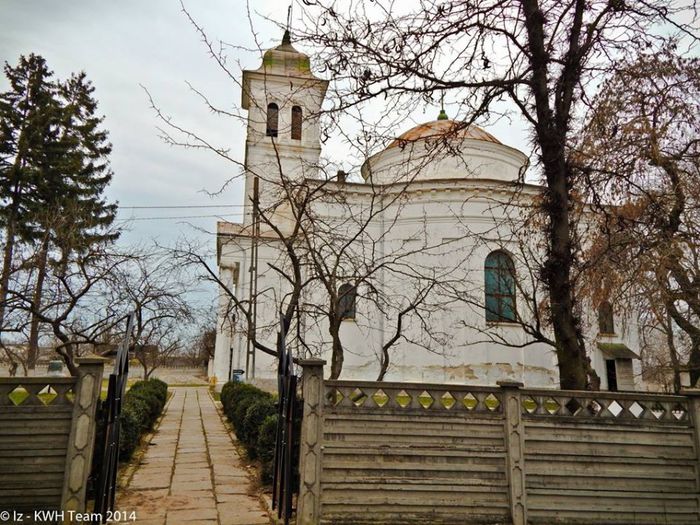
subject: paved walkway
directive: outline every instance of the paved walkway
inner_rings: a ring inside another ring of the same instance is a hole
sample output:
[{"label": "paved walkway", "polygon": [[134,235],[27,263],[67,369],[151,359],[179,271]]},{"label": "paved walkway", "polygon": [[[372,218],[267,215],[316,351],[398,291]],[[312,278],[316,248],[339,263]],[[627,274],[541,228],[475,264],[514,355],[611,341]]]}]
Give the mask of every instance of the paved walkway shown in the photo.
[{"label": "paved walkway", "polygon": [[251,495],[250,481],[227,431],[206,388],[172,388],[174,395],[170,400],[165,415],[128,487],[120,491],[116,507],[119,511],[135,512],[137,525],[168,525],[197,523],[216,525],[254,525],[271,523],[257,498]]}]

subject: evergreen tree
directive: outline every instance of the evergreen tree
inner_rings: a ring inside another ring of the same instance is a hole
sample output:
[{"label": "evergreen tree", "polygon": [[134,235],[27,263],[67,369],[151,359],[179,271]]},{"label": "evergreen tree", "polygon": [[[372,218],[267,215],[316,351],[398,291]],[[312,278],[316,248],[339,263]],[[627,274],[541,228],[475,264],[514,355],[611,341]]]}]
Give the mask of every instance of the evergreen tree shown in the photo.
[{"label": "evergreen tree", "polygon": [[[94,88],[83,71],[59,85],[59,95],[63,105],[62,134],[63,147],[66,153],[66,162],[60,168],[56,182],[60,189],[60,198],[53,202],[55,208],[61,211],[63,220],[54,224],[56,245],[65,256],[76,250],[83,251],[92,244],[113,241],[119,235],[110,229],[115,218],[117,209],[116,203],[109,203],[103,195],[113,176],[108,160],[112,147],[108,140],[108,132],[100,127],[105,118],[97,115],[97,103],[93,96]],[[46,196],[48,204],[55,195],[56,191],[50,188]]]},{"label": "evergreen tree", "polygon": [[[2,214],[7,238],[26,243],[36,249],[30,265],[33,276],[28,368],[34,368],[37,356],[43,292],[50,264],[59,276],[74,255],[87,252],[97,243],[112,242],[119,234],[110,230],[116,214],[116,205],[107,201],[103,194],[112,177],[108,156],[111,150],[106,131],[100,128],[104,119],[96,114],[98,104],[93,97],[94,88],[83,73],[73,74],[66,82],[46,82],[50,75],[42,58],[31,55],[28,61],[22,57],[17,68],[6,67],[6,74],[10,80],[11,90],[2,96],[3,109],[0,115],[4,137],[16,137],[17,144],[21,144],[23,130],[28,127],[27,117],[14,109],[12,101],[22,99],[22,82],[13,82],[12,77],[27,78],[40,75],[35,71],[43,71],[42,98],[37,100],[35,111],[44,117],[30,129],[38,128],[31,155],[19,161],[22,150],[9,140],[6,155],[3,142],[3,165]],[[11,159],[17,167],[15,178],[23,181],[24,190],[18,200],[22,213],[12,213],[11,171],[3,169]],[[5,248],[7,272],[3,271],[3,298],[7,296],[7,283],[11,269],[12,249]]]},{"label": "evergreen tree", "polygon": [[60,108],[55,98],[56,84],[51,80],[52,74],[43,58],[32,54],[27,58],[22,55],[16,68],[5,63],[4,71],[10,85],[8,91],[0,95],[0,225],[4,231],[5,242],[0,280],[0,335],[4,325],[10,277],[13,271],[12,264],[17,242],[30,237],[30,225],[37,210],[35,196],[39,178],[38,165],[48,143],[54,140]]},{"label": "evergreen tree", "polygon": [[[115,218],[117,206],[106,201],[103,194],[113,175],[107,159],[112,147],[107,140],[107,132],[99,127],[105,119],[96,115],[97,104],[92,95],[95,89],[87,79],[85,73],[81,72],[58,85],[57,96],[61,106],[61,116],[57,141],[47,149],[40,171],[42,176],[37,189],[38,213],[35,218],[39,244],[35,265],[36,279],[32,302],[35,308],[41,309],[44,283],[46,276],[49,251],[53,248],[58,259],[53,263],[59,274],[75,252],[83,253],[96,243],[110,242],[119,236],[109,229]],[[33,313],[30,326],[29,345],[29,369],[34,364],[38,352],[39,334],[39,317]]]}]

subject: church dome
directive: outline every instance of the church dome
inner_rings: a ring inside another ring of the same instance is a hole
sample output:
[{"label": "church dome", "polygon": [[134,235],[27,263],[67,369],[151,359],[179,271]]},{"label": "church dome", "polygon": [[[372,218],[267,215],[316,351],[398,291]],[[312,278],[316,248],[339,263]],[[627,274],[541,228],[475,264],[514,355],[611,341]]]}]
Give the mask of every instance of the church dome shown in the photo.
[{"label": "church dome", "polygon": [[405,146],[407,143],[421,140],[442,139],[467,139],[480,140],[490,142],[497,144],[502,144],[497,138],[480,127],[449,119],[444,118],[418,125],[403,133],[390,144],[388,148]]},{"label": "church dome", "polygon": [[[309,56],[299,51],[292,45],[289,31],[285,31],[281,44],[264,52],[261,65],[255,70],[243,70],[243,77],[241,93],[241,107],[248,110],[252,107],[259,109],[266,108],[269,102],[274,100],[280,107],[286,103],[302,106],[308,112],[317,113],[328,85],[328,81],[317,77],[312,73]],[[264,122],[267,118],[263,112],[253,117],[259,122]]]},{"label": "church dome", "polygon": [[282,42],[279,46],[269,49],[264,53],[262,64],[258,71],[263,71],[268,74],[273,74],[286,76],[307,77],[313,77],[310,66],[310,61],[309,56],[297,50],[291,43],[289,31],[285,31]]},{"label": "church dome", "polygon": [[401,134],[384,149],[367,159],[362,167],[362,175],[366,181],[372,181],[377,184],[390,184],[400,182],[454,179],[474,179],[510,182],[519,180],[523,170],[528,164],[528,157],[518,150],[502,143],[494,136],[476,125],[449,119],[443,110],[437,120],[420,124]]}]

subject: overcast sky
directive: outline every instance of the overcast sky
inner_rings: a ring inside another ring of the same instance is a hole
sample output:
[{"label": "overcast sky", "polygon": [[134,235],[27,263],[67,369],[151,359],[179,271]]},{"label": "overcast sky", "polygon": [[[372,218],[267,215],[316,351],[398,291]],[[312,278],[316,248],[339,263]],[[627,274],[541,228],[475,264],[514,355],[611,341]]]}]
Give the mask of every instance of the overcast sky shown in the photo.
[{"label": "overcast sky", "polygon": [[[124,239],[130,242],[147,241],[152,238],[170,242],[182,234],[206,238],[203,233],[193,231],[189,224],[213,232],[217,215],[233,220],[242,203],[241,184],[233,183],[220,196],[212,197],[205,192],[216,192],[236,171],[236,167],[205,152],[180,149],[166,145],[158,136],[157,120],[142,86],[146,87],[160,107],[178,122],[206,136],[216,144],[229,147],[233,156],[242,160],[245,134],[240,122],[213,116],[187,86],[187,80],[227,110],[240,105],[240,91],[210,59],[198,35],[181,10],[179,0],[101,0],[0,0],[0,15],[4,21],[0,39],[0,57],[14,66],[20,54],[37,53],[43,55],[58,77],[65,78],[72,72],[84,70],[96,88],[95,94],[113,145],[111,160],[115,176],[108,195],[121,203],[120,219],[134,218]],[[255,48],[245,2],[241,0],[210,0],[199,2],[185,1],[187,9],[212,38],[248,48]],[[279,43],[281,29],[264,17],[280,21],[286,20],[286,6],[279,1],[253,1],[252,24],[263,46],[271,47]],[[246,68],[258,68],[259,53],[229,50],[229,64],[238,72],[237,60]],[[209,206],[234,204],[233,208],[127,209],[131,206]],[[504,142],[519,146],[522,138],[506,128],[493,130]],[[433,120],[437,114],[437,108],[420,108],[418,120]],[[153,217],[173,217],[208,215],[197,219],[149,219]],[[4,76],[0,82],[0,90],[8,87]],[[336,148],[330,143],[331,157]]]},{"label": "overcast sky", "polygon": [[[118,2],[78,0],[0,0],[0,16],[3,20],[3,30],[0,34],[0,57],[14,66],[20,54],[38,53],[44,56],[58,78],[65,78],[72,72],[84,70],[96,88],[95,94],[113,145],[111,161],[115,176],[107,194],[122,205],[119,219],[208,215],[231,216],[240,208],[126,209],[130,206],[188,206],[242,204],[241,186],[234,184],[215,199],[205,192],[215,192],[236,171],[235,167],[204,152],[188,151],[168,146],[158,137],[157,122],[142,85],[150,91],[161,108],[179,122],[200,132],[218,144],[231,147],[233,155],[242,158],[244,131],[239,122],[213,117],[187,87],[186,81],[203,90],[224,107],[229,109],[240,103],[240,93],[207,56],[199,37],[182,12],[178,0],[122,0]],[[244,2],[216,0],[186,3],[189,11],[214,37],[250,47],[252,43]],[[216,216],[194,219],[137,220],[130,223],[125,239],[130,242],[148,241],[153,238],[172,242],[179,234],[198,235],[185,222],[210,231],[215,229]],[[273,24],[256,16],[256,29],[265,41],[271,44],[279,31]],[[286,18],[285,8],[267,9],[276,3],[255,1],[255,8],[262,14]],[[258,67],[253,53],[241,54],[240,58],[247,67]],[[0,90],[8,87],[3,75]]]},{"label": "overcast sky", "polygon": [[[157,119],[144,88],[150,92],[158,106],[182,126],[196,131],[217,146],[227,147],[234,158],[243,160],[245,130],[240,121],[213,116],[188,86],[187,81],[224,109],[239,113],[240,89],[210,58],[198,34],[182,11],[179,0],[0,0],[0,17],[4,22],[0,35],[0,58],[14,66],[21,54],[37,53],[44,57],[59,79],[83,69],[94,85],[96,97],[113,145],[111,160],[114,177],[107,196],[120,204],[119,219],[127,231],[122,237],[123,242],[149,244],[155,239],[162,244],[172,244],[181,237],[200,242],[214,252],[216,219],[237,220],[243,201],[242,181],[230,183],[222,193],[212,196],[239,171],[236,166],[210,153],[167,146],[159,136]],[[286,21],[287,4],[270,0],[252,0],[249,18],[245,0],[185,0],[185,7],[211,38],[252,50],[228,49],[228,66],[240,78],[240,68],[255,69],[261,64],[252,31],[253,27],[262,48],[279,45],[282,32],[276,22]],[[521,130],[502,122],[488,129],[507,144],[526,150],[527,143]],[[347,150],[339,139],[331,139],[325,146],[324,154],[342,165]],[[436,119],[439,107],[420,107],[412,117],[415,123]],[[213,299],[214,288],[205,287],[203,300]],[[0,91],[8,88],[4,74],[0,79]],[[163,208],[175,206],[191,206],[187,208]],[[407,129],[396,129],[397,135]]]}]

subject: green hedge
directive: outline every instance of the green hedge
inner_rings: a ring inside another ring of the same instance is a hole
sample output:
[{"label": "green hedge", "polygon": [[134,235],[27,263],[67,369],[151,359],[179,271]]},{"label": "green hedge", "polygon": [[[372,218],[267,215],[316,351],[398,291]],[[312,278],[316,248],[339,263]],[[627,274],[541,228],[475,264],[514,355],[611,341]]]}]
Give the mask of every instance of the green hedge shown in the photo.
[{"label": "green hedge", "polygon": [[120,462],[129,460],[139,442],[141,435],[151,430],[154,424],[162,412],[167,398],[167,384],[157,379],[150,379],[146,381],[139,381],[133,384],[126,394],[122,406],[122,410],[120,418],[120,448],[119,452]]},{"label": "green hedge", "polygon": [[276,398],[271,394],[247,383],[235,382],[229,382],[224,385],[221,394],[221,401],[226,415],[233,425],[238,438],[244,445],[249,455],[253,458],[260,456],[257,445],[258,428],[267,416],[277,416]]},{"label": "green hedge", "polygon": [[220,398],[226,415],[231,422],[238,438],[244,446],[248,455],[252,459],[259,459],[262,464],[261,478],[264,483],[270,483],[273,465],[277,417],[277,398],[271,394],[249,384],[238,382],[228,382],[223,386]]},{"label": "green hedge", "polygon": [[146,381],[138,381],[132,385],[125,395],[120,418],[121,428],[119,443],[119,461],[128,461],[138,445],[142,435],[153,429],[153,425],[163,411],[168,395],[168,385],[159,379],[150,379]]},{"label": "green hedge", "polygon": [[262,483],[267,484],[271,484],[272,480],[277,424],[277,414],[266,416],[262,422],[258,430],[256,452],[262,465],[261,476]]},{"label": "green hedge", "polygon": [[[145,381],[138,381],[127,391],[122,406],[122,411],[120,417],[120,433],[119,460],[123,462],[130,459],[140,440],[142,434],[153,428],[154,423],[162,412],[167,399],[168,385],[159,379],[152,379]],[[95,485],[99,476],[98,468],[102,460],[104,436],[104,412],[108,407],[102,402],[97,419],[95,449],[94,447],[91,472],[88,482],[88,498],[94,498]]]}]

